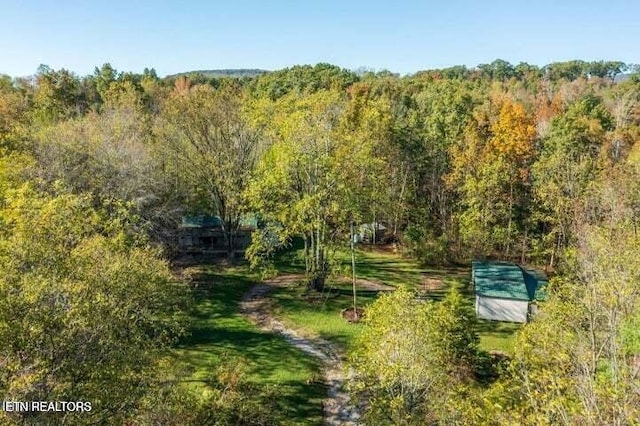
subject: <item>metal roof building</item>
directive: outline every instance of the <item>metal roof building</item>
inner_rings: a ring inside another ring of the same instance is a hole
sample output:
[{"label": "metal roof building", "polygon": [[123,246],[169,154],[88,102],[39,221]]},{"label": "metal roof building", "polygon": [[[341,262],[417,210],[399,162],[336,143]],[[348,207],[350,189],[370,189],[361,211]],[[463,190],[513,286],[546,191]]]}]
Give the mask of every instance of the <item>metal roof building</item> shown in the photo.
[{"label": "metal roof building", "polygon": [[178,230],[177,247],[180,252],[191,254],[204,254],[216,256],[226,255],[231,256],[243,254],[251,242],[251,234],[258,226],[258,218],[253,215],[246,215],[241,217],[238,224],[239,228],[233,231],[233,235],[225,227],[225,223],[219,216],[203,215],[183,216]]},{"label": "metal roof building", "polygon": [[524,268],[510,262],[482,261],[473,261],[472,266],[472,281],[474,288],[476,313],[479,318],[494,320],[516,322],[527,322],[530,315],[535,312],[535,302],[544,299],[544,287],[547,281],[544,275],[536,271]]}]

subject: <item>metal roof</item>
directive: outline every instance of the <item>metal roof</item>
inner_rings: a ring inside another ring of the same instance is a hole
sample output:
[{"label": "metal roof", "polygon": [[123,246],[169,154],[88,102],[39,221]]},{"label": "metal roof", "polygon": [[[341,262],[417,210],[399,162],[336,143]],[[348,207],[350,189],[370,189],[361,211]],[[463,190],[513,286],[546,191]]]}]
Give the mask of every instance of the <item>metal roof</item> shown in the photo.
[{"label": "metal roof", "polygon": [[546,282],[546,278],[542,273],[529,269],[522,268],[515,264],[507,262],[483,261],[472,261],[472,278],[476,293],[482,296],[527,301],[540,300],[544,298],[544,294],[542,288]]},{"label": "metal roof", "polygon": [[197,215],[195,216],[182,216],[181,228],[223,228],[223,223],[220,217],[216,216]]},{"label": "metal roof", "polygon": [[256,229],[258,228],[259,220],[257,216],[255,215],[248,214],[246,215],[242,215],[239,223],[240,227],[245,228],[251,228]]},{"label": "metal roof", "polygon": [[[218,216],[202,215],[193,215],[191,216],[183,216],[181,222],[180,228],[224,228],[224,221]],[[243,215],[239,221],[239,226],[243,228],[258,228],[258,218],[254,215]]]}]

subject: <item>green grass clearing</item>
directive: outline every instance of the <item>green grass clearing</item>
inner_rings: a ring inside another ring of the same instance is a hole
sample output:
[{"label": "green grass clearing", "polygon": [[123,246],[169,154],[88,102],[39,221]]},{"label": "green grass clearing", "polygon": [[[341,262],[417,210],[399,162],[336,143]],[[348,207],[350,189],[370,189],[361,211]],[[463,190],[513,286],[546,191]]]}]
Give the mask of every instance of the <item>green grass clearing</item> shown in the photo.
[{"label": "green grass clearing", "polygon": [[[279,336],[260,330],[239,313],[239,304],[243,295],[260,278],[245,266],[234,267],[209,265],[199,267],[199,277],[194,290],[195,302],[190,315],[190,334],[179,343],[173,352],[176,371],[182,371],[182,382],[196,390],[204,391],[207,386],[205,382],[213,373],[217,365],[226,360],[242,359],[247,368],[248,379],[258,385],[278,385],[278,411],[284,424],[322,424],[321,400],[326,396],[326,388],[316,382],[320,376],[318,362],[292,346]],[[291,326],[336,343],[345,350],[350,350],[363,325],[349,323],[340,317],[340,310],[352,306],[352,291],[349,283],[332,280],[327,285],[327,293],[308,292],[303,284],[292,288],[275,288],[271,294],[276,314]],[[415,261],[390,253],[361,250],[357,252],[357,278],[396,287],[406,285],[410,288],[425,292],[428,298],[439,300],[453,287],[458,288],[473,304],[473,296],[469,284],[470,269],[457,267],[438,268],[421,266]],[[480,347],[484,350],[512,351],[514,333],[519,329],[520,324],[480,321]],[[300,273],[304,270],[300,251],[292,251],[280,257],[277,266],[282,273]],[[358,289],[358,306],[366,306],[378,298],[378,291]],[[337,255],[342,274],[348,276],[350,272],[350,253],[341,250]]]},{"label": "green grass clearing", "polygon": [[244,294],[257,279],[245,266],[231,268],[211,265],[199,268],[201,273],[194,291],[195,301],[190,317],[191,321],[190,333],[179,343],[174,351],[176,367],[184,372],[183,382],[197,390],[205,391],[206,387],[205,381],[213,372],[218,364],[225,359],[241,359],[246,363],[248,380],[260,385],[278,385],[279,392],[278,410],[285,424],[322,424],[322,400],[326,394],[326,387],[317,383],[319,365],[317,361],[292,346],[279,336],[259,330],[238,312],[240,300]]},{"label": "green grass clearing", "polygon": [[[327,293],[321,297],[308,293],[304,285],[291,289],[279,289],[272,294],[278,315],[290,325],[338,344],[345,350],[349,350],[362,325],[351,324],[340,317],[340,310],[352,306],[352,292],[350,284],[331,280],[327,284]],[[457,288],[466,298],[471,306],[474,302],[474,296],[470,284],[470,267],[424,267],[414,260],[396,254],[374,250],[360,249],[356,251],[356,272],[358,278],[381,283],[393,287],[404,285],[412,289],[423,292],[431,300],[440,300],[451,288]],[[497,350],[509,353],[513,347],[514,333],[522,326],[518,324],[479,320],[480,349],[488,351]],[[296,250],[285,254],[278,259],[277,266],[283,273],[302,273],[304,268],[301,250]],[[339,275],[350,276],[350,254],[346,249],[336,253],[340,270]],[[359,306],[365,306],[376,299],[379,292],[359,289],[357,298]]]}]

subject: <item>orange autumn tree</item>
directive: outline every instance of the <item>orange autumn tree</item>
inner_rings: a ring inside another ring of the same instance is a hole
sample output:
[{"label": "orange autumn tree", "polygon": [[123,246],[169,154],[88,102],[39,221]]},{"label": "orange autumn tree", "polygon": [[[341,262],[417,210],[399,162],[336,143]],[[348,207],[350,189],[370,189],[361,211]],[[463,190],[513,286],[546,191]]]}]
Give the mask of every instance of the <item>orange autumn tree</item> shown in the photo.
[{"label": "orange autumn tree", "polygon": [[492,155],[505,156],[507,159],[515,164],[522,165],[531,158],[533,151],[533,142],[536,136],[536,132],[532,116],[527,113],[523,105],[507,99],[502,103],[499,115],[497,119],[490,127],[492,136],[487,145],[488,150],[487,155]]},{"label": "orange autumn tree", "polygon": [[522,104],[507,98],[496,100],[494,104],[476,111],[475,118],[465,131],[465,139],[462,144],[451,149],[452,171],[447,178],[449,185],[457,190],[461,198],[461,209],[459,213],[461,237],[473,255],[486,255],[499,250],[505,258],[515,255],[513,248],[517,240],[521,238],[523,249],[526,244],[527,225],[525,220],[529,206],[529,167],[534,157],[534,144],[536,133],[533,117]]},{"label": "orange autumn tree", "polygon": [[[514,219],[520,219],[528,209],[528,201],[529,197],[528,188],[530,183],[529,176],[529,167],[534,154],[534,141],[537,133],[532,115],[527,113],[523,105],[510,100],[505,100],[501,106],[498,118],[491,126],[492,137],[487,145],[486,158],[501,164],[508,193],[503,195],[507,196],[508,213],[507,224],[507,237],[505,241],[504,253],[507,257],[511,255],[511,251],[514,231]],[[523,254],[525,250],[527,229],[526,225],[522,220],[518,220],[524,229]]]}]

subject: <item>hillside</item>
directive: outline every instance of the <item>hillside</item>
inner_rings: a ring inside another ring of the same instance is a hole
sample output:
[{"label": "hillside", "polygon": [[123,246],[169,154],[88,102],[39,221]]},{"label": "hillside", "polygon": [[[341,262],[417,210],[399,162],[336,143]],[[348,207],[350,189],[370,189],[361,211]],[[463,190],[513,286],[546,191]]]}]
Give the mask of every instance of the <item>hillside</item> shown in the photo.
[{"label": "hillside", "polygon": [[168,75],[167,78],[176,77],[184,75],[190,76],[195,75],[202,75],[206,77],[213,77],[217,78],[222,77],[233,77],[237,78],[248,77],[254,77],[268,73],[270,71],[259,69],[214,69],[210,70],[198,70],[188,71],[176,74]]}]

